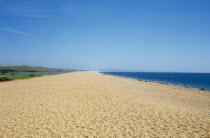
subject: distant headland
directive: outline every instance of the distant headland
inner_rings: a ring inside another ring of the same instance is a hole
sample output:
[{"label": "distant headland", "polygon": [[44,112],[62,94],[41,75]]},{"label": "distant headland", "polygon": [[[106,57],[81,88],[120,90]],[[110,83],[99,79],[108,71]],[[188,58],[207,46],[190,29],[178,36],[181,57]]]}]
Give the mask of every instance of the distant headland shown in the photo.
[{"label": "distant headland", "polygon": [[15,66],[17,65],[7,65],[5,66],[0,66],[0,72],[67,72],[72,71],[74,70],[68,69],[58,69],[43,67],[37,67],[25,65]]}]

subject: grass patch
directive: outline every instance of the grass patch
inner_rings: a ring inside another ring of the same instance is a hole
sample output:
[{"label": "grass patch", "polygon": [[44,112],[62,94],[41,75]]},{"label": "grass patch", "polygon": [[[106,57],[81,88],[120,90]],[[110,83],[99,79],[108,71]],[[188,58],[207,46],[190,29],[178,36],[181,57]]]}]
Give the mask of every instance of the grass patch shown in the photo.
[{"label": "grass patch", "polygon": [[51,74],[34,73],[3,73],[5,74],[0,73],[0,80],[5,81],[13,80],[18,79],[23,79],[35,77],[39,77],[45,75],[53,75]]}]

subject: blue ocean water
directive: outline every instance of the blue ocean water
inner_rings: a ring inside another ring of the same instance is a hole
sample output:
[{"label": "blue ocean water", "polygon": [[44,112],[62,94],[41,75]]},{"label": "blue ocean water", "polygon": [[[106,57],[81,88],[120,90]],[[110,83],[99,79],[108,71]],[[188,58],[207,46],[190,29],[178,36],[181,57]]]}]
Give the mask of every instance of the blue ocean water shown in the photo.
[{"label": "blue ocean water", "polygon": [[193,88],[200,89],[204,88],[210,91],[210,73],[161,73],[163,72],[159,73],[155,72],[156,73],[148,72],[99,72],[103,74],[104,74],[117,76],[143,80],[148,81],[156,82],[164,84],[177,85],[179,86]]}]

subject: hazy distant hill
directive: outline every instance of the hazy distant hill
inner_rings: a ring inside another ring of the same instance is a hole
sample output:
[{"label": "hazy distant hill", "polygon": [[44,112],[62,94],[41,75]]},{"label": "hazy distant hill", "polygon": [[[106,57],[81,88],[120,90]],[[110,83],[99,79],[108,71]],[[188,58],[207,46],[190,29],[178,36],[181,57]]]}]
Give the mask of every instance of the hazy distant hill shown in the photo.
[{"label": "hazy distant hill", "polygon": [[20,66],[11,65],[7,66],[0,66],[0,71],[8,71],[23,72],[66,72],[71,70],[59,69],[53,69],[42,67],[37,67],[22,65]]}]

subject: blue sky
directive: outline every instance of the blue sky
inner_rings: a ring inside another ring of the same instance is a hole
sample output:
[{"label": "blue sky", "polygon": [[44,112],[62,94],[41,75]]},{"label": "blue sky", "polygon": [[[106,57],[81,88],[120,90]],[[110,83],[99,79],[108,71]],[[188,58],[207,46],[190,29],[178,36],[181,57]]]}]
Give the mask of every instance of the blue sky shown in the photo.
[{"label": "blue sky", "polygon": [[1,65],[23,65],[43,66],[57,68],[70,68],[94,70],[106,69],[128,71],[141,71],[194,72],[210,72],[210,0],[0,0],[0,49],[1,47],[0,62]]}]

